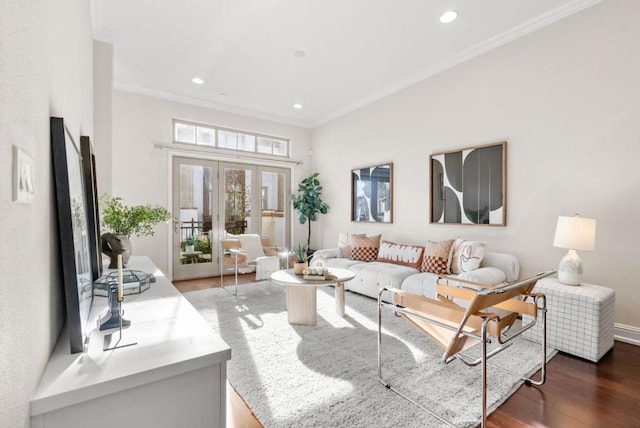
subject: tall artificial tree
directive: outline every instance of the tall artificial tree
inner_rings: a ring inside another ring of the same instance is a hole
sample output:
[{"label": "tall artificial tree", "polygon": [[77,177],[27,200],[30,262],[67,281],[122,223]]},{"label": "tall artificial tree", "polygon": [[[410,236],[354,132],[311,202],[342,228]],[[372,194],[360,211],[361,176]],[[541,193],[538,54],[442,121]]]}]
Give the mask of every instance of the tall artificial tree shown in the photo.
[{"label": "tall artificial tree", "polygon": [[322,187],[318,179],[319,173],[316,172],[301,181],[298,187],[298,194],[291,194],[290,198],[293,203],[293,207],[298,211],[298,218],[301,225],[308,221],[308,230],[307,247],[310,248],[311,226],[311,222],[316,221],[318,214],[327,214],[329,206],[321,200]]}]

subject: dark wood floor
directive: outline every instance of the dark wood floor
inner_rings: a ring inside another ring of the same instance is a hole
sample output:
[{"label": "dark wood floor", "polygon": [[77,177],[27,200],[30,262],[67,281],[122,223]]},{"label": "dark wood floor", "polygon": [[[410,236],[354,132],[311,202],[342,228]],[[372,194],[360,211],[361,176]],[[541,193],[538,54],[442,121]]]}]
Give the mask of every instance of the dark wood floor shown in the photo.
[{"label": "dark wood floor", "polygon": [[[596,364],[585,360],[561,353],[554,357],[548,365],[547,381],[541,388],[523,386],[488,418],[489,427],[548,427],[569,428],[592,427],[615,428],[640,427],[640,347],[620,342],[615,342],[614,348]],[[228,428],[250,428],[262,426],[239,395],[228,384],[227,423]],[[219,278],[208,278],[203,279],[173,282],[182,293],[219,286]],[[254,282],[254,274],[241,275],[239,282],[243,284]],[[233,282],[230,278],[225,284]]]}]

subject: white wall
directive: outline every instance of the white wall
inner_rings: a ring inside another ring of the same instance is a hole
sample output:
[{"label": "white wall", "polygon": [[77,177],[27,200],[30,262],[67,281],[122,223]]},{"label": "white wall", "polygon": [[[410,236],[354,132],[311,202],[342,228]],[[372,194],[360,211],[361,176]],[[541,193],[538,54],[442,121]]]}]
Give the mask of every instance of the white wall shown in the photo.
[{"label": "white wall", "polygon": [[93,41],[93,77],[94,99],[94,134],[93,143],[96,162],[96,177],[99,184],[98,194],[111,193],[112,175],[112,111],[113,77],[113,46],[109,43],[98,41]]},{"label": "white wall", "polygon": [[[70,0],[62,2],[3,0],[0,21],[0,203],[2,210],[0,233],[5,245],[0,246],[0,327],[0,427],[29,427],[29,403],[64,321],[63,294],[59,268],[56,208],[54,198],[49,127],[49,116],[62,116],[73,136],[79,140],[80,135],[92,135],[92,47],[88,1]],[[12,145],[17,145],[34,159],[36,196],[33,205],[12,203],[11,174]]]},{"label": "white wall", "polygon": [[[640,286],[637,276],[637,241],[640,236],[640,223],[635,217],[640,211],[640,55],[640,2],[629,0],[606,1],[320,127],[313,131],[313,166],[321,173],[331,213],[322,220],[323,247],[335,246],[339,231],[382,233],[386,239],[417,243],[456,237],[488,240],[489,250],[515,253],[521,260],[524,275],[555,267],[566,251],[552,246],[557,216],[578,213],[598,220],[595,253],[581,252],[585,267],[584,281],[605,285],[616,290],[616,322],[640,328],[640,314],[636,305],[640,298]],[[508,140],[508,227],[430,225],[428,221],[428,154]],[[350,169],[389,162],[394,162],[394,223],[390,225],[350,223]]]},{"label": "white wall", "polygon": [[[160,205],[172,210],[169,205],[170,181],[171,177],[169,151],[155,149],[153,144],[172,144],[172,119],[181,119],[288,138],[290,139],[292,159],[305,161],[302,166],[294,168],[292,181],[297,189],[297,184],[309,171],[310,130],[306,129],[194,106],[114,89],[113,98],[113,166],[112,183],[113,195],[123,197],[125,204],[145,204]],[[154,237],[133,238],[134,254],[147,254],[164,273],[169,273],[168,249],[171,230],[169,225],[157,225]],[[294,239],[306,241],[306,228],[295,222]],[[189,157],[189,154],[181,153],[181,157]],[[235,161],[226,157],[227,161]]]}]

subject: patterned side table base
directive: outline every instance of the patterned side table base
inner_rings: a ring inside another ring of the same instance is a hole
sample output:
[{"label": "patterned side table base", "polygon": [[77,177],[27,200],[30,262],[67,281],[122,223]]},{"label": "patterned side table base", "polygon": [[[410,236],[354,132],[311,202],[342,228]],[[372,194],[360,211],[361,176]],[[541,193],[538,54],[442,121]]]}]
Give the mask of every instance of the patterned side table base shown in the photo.
[{"label": "patterned side table base", "polygon": [[[572,286],[564,285],[554,278],[546,278],[539,281],[534,288],[534,292],[541,292],[547,296],[547,322],[548,346],[570,354],[596,362],[608,351],[613,347],[614,335],[615,293],[612,289],[596,285],[583,283],[579,286]],[[542,338],[541,326],[538,324],[523,334],[525,338],[540,343]],[[525,315],[524,320],[529,321]]]}]

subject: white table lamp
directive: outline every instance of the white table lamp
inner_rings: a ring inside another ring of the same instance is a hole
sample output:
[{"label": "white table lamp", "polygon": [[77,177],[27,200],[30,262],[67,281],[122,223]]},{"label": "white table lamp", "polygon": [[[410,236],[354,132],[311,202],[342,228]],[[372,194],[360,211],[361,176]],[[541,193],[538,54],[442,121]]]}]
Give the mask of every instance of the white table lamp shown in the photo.
[{"label": "white table lamp", "polygon": [[558,279],[561,283],[569,285],[579,285],[582,279],[583,269],[583,262],[575,250],[588,251],[593,251],[595,246],[596,219],[582,218],[577,215],[571,217],[559,215],[553,245],[556,247],[568,249],[567,253],[563,258],[560,263],[558,271]]}]

